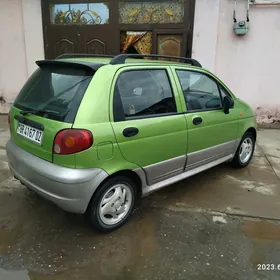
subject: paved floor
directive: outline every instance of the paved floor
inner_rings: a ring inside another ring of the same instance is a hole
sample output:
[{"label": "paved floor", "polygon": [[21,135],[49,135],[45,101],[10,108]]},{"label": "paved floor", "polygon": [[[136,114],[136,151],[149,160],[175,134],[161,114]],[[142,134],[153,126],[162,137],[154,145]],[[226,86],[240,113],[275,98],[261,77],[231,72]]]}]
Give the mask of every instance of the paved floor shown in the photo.
[{"label": "paved floor", "polygon": [[[200,279],[218,280],[245,279],[280,279],[280,130],[259,131],[258,146],[252,164],[245,169],[236,170],[225,164],[169,187],[144,199],[140,207],[125,226],[110,234],[98,234],[86,226],[81,216],[65,213],[18,184],[9,173],[4,149],[5,143],[9,136],[6,123],[0,119],[0,280],[70,280],[78,279],[82,280],[109,279],[117,280],[152,279]],[[258,264],[268,264],[262,267]]]}]

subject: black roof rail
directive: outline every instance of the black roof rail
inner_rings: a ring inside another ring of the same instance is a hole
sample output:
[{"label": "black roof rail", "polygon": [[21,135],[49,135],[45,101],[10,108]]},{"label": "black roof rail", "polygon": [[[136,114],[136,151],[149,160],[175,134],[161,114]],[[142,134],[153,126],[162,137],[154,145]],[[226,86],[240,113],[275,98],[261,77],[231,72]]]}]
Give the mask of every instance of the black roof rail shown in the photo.
[{"label": "black roof rail", "polygon": [[74,58],[85,57],[83,58],[92,57],[96,57],[103,58],[101,57],[108,58],[114,58],[114,55],[109,55],[97,54],[93,54],[77,53],[66,53],[64,54],[63,54],[57,57],[56,59],[69,58]]},{"label": "black roof rail", "polygon": [[120,64],[124,64],[127,58],[146,58],[144,57],[151,58],[157,58],[155,59],[161,58],[165,58],[170,60],[173,59],[183,60],[184,62],[185,63],[193,65],[193,66],[202,67],[202,66],[197,60],[190,58],[181,57],[175,56],[155,55],[156,54],[121,54],[116,56],[111,60],[110,64],[113,65]]}]

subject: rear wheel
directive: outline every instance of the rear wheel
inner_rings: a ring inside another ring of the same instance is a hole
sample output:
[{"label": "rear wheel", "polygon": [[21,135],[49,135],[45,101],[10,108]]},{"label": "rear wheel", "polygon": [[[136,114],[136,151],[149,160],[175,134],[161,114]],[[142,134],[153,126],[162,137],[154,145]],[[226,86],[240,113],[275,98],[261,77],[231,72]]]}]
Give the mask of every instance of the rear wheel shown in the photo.
[{"label": "rear wheel", "polygon": [[115,230],[121,226],[126,223],[133,210],[135,205],[136,193],[136,187],[133,181],[128,178],[122,176],[118,176],[110,179],[100,186],[94,195],[89,205],[86,213],[86,217],[90,224],[96,229],[103,232],[107,232]]},{"label": "rear wheel", "polygon": [[235,167],[240,168],[246,167],[250,162],[253,156],[255,147],[255,142],[256,140],[252,132],[246,132],[243,136],[240,143],[235,155],[232,161],[232,165]]}]

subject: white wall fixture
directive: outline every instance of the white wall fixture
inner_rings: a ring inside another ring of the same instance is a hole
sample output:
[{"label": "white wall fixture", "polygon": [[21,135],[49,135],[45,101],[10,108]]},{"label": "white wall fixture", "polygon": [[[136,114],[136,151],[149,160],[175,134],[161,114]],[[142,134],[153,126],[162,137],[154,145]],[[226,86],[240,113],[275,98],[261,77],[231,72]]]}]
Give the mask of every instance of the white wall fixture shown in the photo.
[{"label": "white wall fixture", "polygon": [[249,28],[249,13],[250,1],[252,0],[245,0],[248,1],[247,9],[246,14],[246,20],[242,21],[237,21],[236,16],[236,12],[237,0],[235,0],[234,3],[234,9],[233,14],[234,26],[233,28],[236,35],[240,36],[244,35],[248,32]]}]

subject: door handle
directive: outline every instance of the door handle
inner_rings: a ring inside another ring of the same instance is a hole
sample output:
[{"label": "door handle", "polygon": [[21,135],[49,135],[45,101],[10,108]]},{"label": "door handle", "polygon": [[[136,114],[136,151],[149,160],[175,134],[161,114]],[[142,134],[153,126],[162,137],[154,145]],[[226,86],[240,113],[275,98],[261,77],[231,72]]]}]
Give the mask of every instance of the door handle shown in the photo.
[{"label": "door handle", "polygon": [[130,127],[123,130],[123,136],[127,137],[131,137],[137,135],[139,131],[139,129],[135,127]]},{"label": "door handle", "polygon": [[204,120],[200,117],[195,117],[193,120],[193,124],[196,125],[198,125],[202,123],[203,121]]}]

